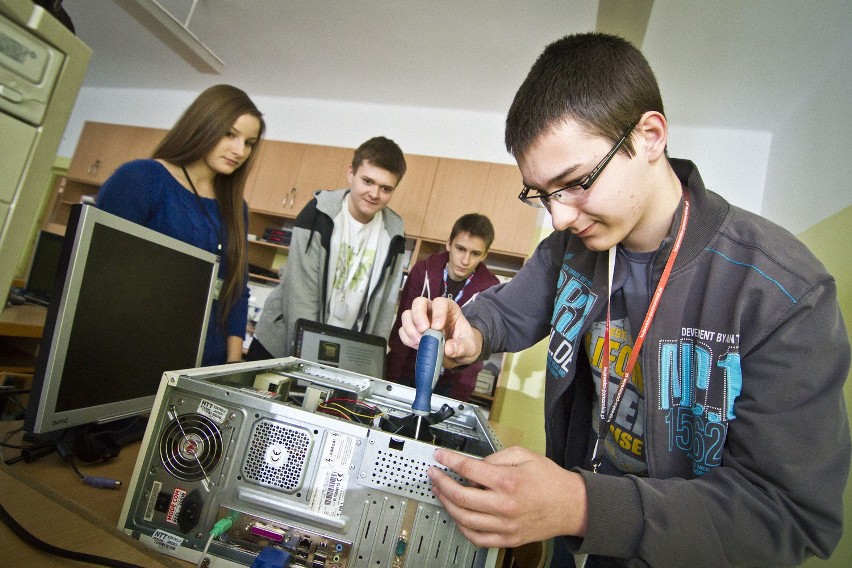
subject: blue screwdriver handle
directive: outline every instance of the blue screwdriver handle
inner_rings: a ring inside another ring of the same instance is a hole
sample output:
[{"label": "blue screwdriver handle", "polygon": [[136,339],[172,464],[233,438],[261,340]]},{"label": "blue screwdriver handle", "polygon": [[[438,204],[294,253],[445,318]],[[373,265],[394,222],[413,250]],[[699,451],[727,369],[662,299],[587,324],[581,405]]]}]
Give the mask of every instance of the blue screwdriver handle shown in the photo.
[{"label": "blue screwdriver handle", "polygon": [[442,331],[428,329],[421,338],[417,352],[415,368],[415,385],[416,393],[412,408],[414,413],[423,416],[428,415],[431,410],[431,401],[432,391],[438,379],[442,365],[444,349],[444,335]]}]

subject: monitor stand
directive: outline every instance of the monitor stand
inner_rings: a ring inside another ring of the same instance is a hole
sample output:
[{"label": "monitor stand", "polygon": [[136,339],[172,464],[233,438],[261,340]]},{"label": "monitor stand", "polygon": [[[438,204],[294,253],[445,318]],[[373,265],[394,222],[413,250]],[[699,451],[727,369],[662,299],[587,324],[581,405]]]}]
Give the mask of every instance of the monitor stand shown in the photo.
[{"label": "monitor stand", "polygon": [[63,454],[70,454],[84,462],[94,462],[116,457],[123,446],[142,439],[147,425],[147,416],[136,416],[117,420],[102,424],[86,424],[65,429],[60,431],[42,434],[24,433],[24,440],[33,445],[21,453],[24,461],[31,462],[55,451],[58,443],[63,446]]}]

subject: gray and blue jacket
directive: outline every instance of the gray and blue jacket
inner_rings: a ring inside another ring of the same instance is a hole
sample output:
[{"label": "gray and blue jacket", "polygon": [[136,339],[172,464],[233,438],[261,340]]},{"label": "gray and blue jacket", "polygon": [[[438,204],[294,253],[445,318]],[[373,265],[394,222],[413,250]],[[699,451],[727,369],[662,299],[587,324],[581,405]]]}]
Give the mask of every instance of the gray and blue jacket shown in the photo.
[{"label": "gray and blue jacket", "polygon": [[[673,158],[670,164],[689,193],[691,208],[686,236],[638,360],[644,377],[645,449],[648,477],[600,475],[588,472],[592,420],[597,396],[583,339],[594,322],[604,319],[607,301],[607,252],[591,252],[571,233],[555,232],[541,242],[528,262],[511,282],[489,289],[463,310],[468,319],[485,337],[485,352],[520,351],[549,336],[544,406],[547,456],[562,466],[581,472],[586,482],[590,508],[586,537],[567,539],[571,551],[629,559],[629,566],[777,566],[798,564],[810,555],[829,556],[843,533],[843,493],[850,467],[850,433],[843,393],[850,362],[850,348],[833,278],[798,239],[773,223],[727,203],[722,197],[706,189],[694,164]],[[674,219],[672,232],[654,261],[652,287],[658,282],[680,220],[681,208]]]}]

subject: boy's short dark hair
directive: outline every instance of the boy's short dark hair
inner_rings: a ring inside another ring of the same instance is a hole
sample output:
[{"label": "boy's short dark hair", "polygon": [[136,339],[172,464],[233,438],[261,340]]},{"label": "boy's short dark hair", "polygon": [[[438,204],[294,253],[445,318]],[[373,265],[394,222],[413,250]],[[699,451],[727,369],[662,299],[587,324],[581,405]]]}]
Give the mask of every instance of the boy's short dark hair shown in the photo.
[{"label": "boy's short dark hair", "polygon": [[469,234],[474,237],[481,238],[485,243],[485,253],[489,250],[495,236],[494,228],[488,217],[475,213],[464,214],[454,224],[451,231],[449,241],[452,242],[458,234],[464,232]]},{"label": "boy's short dark hair", "polygon": [[353,172],[357,171],[362,162],[366,160],[375,166],[386,170],[397,176],[397,183],[401,180],[406,170],[406,162],[402,150],[394,141],[382,136],[378,136],[370,139],[360,145],[354,152],[352,163],[352,168]]},{"label": "boy's short dark hair", "polygon": [[[567,36],[548,45],[535,63],[516,94],[506,119],[505,141],[508,151],[516,157],[523,154],[540,135],[554,128],[567,119],[573,119],[586,129],[589,134],[610,140],[613,144],[647,111],[657,111],[664,115],[662,100],[657,82],[648,62],[639,50],[623,38],[609,34],[588,33]],[[622,149],[633,156],[632,141],[628,137]]]}]

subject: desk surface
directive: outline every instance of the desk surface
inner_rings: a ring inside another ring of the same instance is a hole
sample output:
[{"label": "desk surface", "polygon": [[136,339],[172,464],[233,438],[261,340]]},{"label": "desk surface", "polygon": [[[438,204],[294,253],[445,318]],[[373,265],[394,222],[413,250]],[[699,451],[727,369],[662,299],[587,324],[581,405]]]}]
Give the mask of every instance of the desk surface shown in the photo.
[{"label": "desk surface", "polygon": [[0,336],[31,338],[40,338],[42,335],[47,312],[47,308],[42,306],[27,304],[17,306],[7,305],[0,313]]},{"label": "desk surface", "polygon": [[45,322],[47,311],[47,307],[25,304],[18,306],[5,306],[0,313],[0,371],[16,373],[34,373],[37,353]]},{"label": "desk surface", "polygon": [[[0,462],[0,503],[16,521],[37,537],[51,544],[68,549],[107,557],[150,568],[184,568],[194,565],[157,553],[116,529],[139,447],[139,442],[123,448],[117,459],[98,464],[79,464],[84,474],[110,477],[123,481],[122,488],[115,490],[94,488],[84,484],[69,465],[61,460],[55,453],[31,463],[18,462],[10,466]],[[23,542],[4,524],[0,523],[0,547],[3,566],[39,566],[39,568],[66,567],[77,563],[38,550]],[[20,426],[19,422],[0,422],[0,436]],[[17,456],[18,450],[3,448],[3,460]],[[9,443],[20,443],[21,433],[10,438]]]}]

